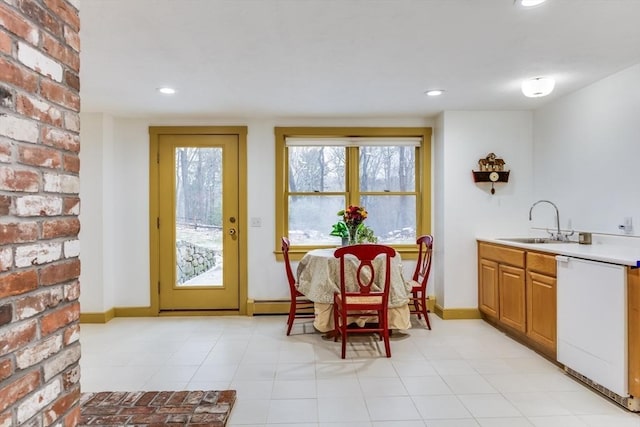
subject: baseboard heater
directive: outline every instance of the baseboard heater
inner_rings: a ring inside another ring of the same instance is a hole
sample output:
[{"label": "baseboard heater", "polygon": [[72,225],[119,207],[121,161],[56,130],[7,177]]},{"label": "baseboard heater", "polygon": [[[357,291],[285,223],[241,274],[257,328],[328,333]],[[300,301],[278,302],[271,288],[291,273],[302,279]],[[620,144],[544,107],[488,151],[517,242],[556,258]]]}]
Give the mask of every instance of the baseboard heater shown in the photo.
[{"label": "baseboard heater", "polygon": [[633,412],[640,412],[640,398],[631,396],[622,396],[597,383],[576,371],[570,368],[565,366],[565,372],[581,382],[627,409]]}]

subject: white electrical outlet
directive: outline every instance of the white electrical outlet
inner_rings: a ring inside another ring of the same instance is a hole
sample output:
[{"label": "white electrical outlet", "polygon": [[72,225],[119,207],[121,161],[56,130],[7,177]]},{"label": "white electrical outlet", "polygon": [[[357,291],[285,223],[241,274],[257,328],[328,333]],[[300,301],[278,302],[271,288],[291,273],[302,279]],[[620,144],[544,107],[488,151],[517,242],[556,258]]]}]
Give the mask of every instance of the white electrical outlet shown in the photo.
[{"label": "white electrical outlet", "polygon": [[250,219],[250,223],[251,227],[261,227],[262,223],[261,222],[261,218],[259,217],[253,217]]}]

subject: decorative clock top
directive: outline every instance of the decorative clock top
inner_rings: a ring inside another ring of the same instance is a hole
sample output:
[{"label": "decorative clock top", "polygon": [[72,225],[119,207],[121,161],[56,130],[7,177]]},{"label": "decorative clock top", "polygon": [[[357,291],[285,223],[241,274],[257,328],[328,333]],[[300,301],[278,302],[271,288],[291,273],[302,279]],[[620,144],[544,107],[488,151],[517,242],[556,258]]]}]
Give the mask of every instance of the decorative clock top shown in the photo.
[{"label": "decorative clock top", "polygon": [[494,153],[489,153],[484,159],[480,159],[478,163],[479,163],[479,171],[503,171],[505,163],[502,158],[497,158]]},{"label": "decorative clock top", "polygon": [[498,157],[493,153],[489,153],[486,157],[478,161],[479,167],[479,171],[472,171],[475,182],[491,182],[491,194],[495,194],[494,183],[504,183],[508,182],[509,172],[504,170],[505,164],[504,160]]}]

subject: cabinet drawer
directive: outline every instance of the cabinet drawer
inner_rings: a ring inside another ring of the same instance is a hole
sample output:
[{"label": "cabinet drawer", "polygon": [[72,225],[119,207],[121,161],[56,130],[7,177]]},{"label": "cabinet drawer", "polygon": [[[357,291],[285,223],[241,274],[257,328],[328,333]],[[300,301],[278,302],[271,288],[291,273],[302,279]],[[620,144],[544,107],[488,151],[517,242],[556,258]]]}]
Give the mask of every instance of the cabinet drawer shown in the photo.
[{"label": "cabinet drawer", "polygon": [[554,255],[551,255],[533,252],[527,252],[526,258],[527,270],[532,271],[538,272],[550,276],[556,277],[556,260]]},{"label": "cabinet drawer", "polygon": [[525,252],[521,249],[517,249],[496,245],[485,243],[479,243],[478,250],[480,258],[493,260],[503,264],[507,264],[518,267],[524,268],[525,262]]}]

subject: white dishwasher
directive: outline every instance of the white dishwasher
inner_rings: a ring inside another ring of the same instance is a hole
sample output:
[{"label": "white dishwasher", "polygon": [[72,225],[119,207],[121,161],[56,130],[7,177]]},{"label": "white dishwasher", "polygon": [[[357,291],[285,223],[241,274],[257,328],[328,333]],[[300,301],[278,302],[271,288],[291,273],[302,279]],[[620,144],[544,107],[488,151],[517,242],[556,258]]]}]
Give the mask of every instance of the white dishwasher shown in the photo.
[{"label": "white dishwasher", "polygon": [[559,362],[579,374],[594,382],[593,387],[599,385],[624,398],[628,397],[627,354],[627,337],[626,270],[625,266],[556,255],[557,265],[557,358]]}]

